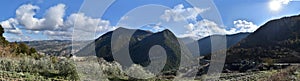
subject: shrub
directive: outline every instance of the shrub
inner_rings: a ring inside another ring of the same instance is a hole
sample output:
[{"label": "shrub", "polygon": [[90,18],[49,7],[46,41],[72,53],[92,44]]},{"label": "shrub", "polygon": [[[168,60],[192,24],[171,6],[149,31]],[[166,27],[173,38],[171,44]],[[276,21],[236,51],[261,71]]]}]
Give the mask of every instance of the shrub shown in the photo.
[{"label": "shrub", "polygon": [[19,49],[20,48],[18,53],[30,54],[30,50],[28,46],[26,44],[22,43],[20,43],[19,45]]},{"label": "shrub", "polygon": [[34,48],[30,48],[29,51],[31,53],[37,53],[36,49]]},{"label": "shrub", "polygon": [[[79,77],[77,73],[76,68],[73,62],[68,60],[65,60],[54,63],[51,61],[50,57],[44,57],[38,60],[33,59],[28,57],[22,57],[24,58],[13,59],[5,58],[1,58],[0,61],[0,72],[6,71],[8,72],[17,73],[21,72],[22,73],[28,73],[32,75],[32,77],[28,77],[29,80],[40,80],[46,78],[52,78],[52,80],[60,80],[58,79],[65,80],[70,80],[74,81],[75,80],[79,80]],[[1,79],[1,75],[0,77]]]}]

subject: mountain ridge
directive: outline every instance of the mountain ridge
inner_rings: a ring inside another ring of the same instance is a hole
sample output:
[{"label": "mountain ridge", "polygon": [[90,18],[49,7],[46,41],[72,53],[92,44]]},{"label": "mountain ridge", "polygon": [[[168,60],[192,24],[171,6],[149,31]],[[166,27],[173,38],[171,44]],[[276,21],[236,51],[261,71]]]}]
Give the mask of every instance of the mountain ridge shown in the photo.
[{"label": "mountain ridge", "polygon": [[272,59],[273,62],[278,63],[298,63],[300,62],[298,57],[296,57],[300,55],[300,49],[296,47],[300,47],[300,42],[299,38],[300,34],[300,15],[296,15],[296,16],[285,17],[278,19],[272,20],[263,25],[256,31],[231,48],[227,51],[227,57],[226,62],[229,63],[235,62],[239,62],[243,60],[251,60],[257,62],[266,62],[266,59]]}]

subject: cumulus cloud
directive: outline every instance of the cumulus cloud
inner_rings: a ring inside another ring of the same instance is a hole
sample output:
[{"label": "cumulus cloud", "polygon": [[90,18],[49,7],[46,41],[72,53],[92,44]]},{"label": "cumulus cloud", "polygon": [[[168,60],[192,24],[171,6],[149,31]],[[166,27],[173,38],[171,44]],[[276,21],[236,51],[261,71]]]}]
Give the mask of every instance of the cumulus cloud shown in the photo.
[{"label": "cumulus cloud", "polygon": [[35,18],[33,17],[37,14],[34,12],[40,8],[37,6],[35,6],[30,4],[26,4],[21,6],[16,10],[16,19],[19,23],[19,24],[24,26],[25,28],[30,29],[34,29],[34,28],[39,26],[41,21],[43,20]]},{"label": "cumulus cloud", "polygon": [[62,39],[70,39],[72,35],[72,29],[73,29],[75,24],[76,24],[77,28],[81,28],[78,30],[82,30],[84,32],[92,32],[101,33],[105,32],[109,30],[113,30],[115,27],[110,27],[110,22],[106,20],[102,20],[98,18],[94,18],[87,16],[82,13],[74,13],[69,16],[65,19],[64,18],[65,14],[66,6],[65,4],[58,4],[54,6],[47,9],[44,16],[40,18],[36,18],[35,15],[36,15],[36,11],[40,9],[39,7],[31,4],[24,4],[19,7],[16,11],[16,17],[14,18],[10,18],[7,20],[0,22],[0,24],[4,27],[7,32],[7,33],[16,34],[22,34],[21,28],[25,31],[27,31],[26,33],[32,34],[36,34],[41,33],[45,35],[49,38]]},{"label": "cumulus cloud", "polygon": [[233,22],[234,26],[235,27],[232,27],[228,30],[227,30],[221,26],[212,21],[206,19],[202,19],[204,20],[198,21],[194,24],[190,23],[184,27],[188,29],[185,34],[180,35],[180,37],[190,37],[194,39],[199,39],[207,36],[219,34],[223,35],[224,34],[234,34],[241,33],[250,32],[250,33],[255,31],[260,27],[251,22],[244,20],[237,20]]},{"label": "cumulus cloud", "polygon": [[58,29],[63,26],[63,18],[65,11],[65,5],[63,4],[59,4],[48,9],[46,12],[44,17],[39,19],[34,17],[36,14],[35,10],[41,9],[37,6],[35,6],[31,4],[27,4],[19,7],[16,11],[16,20],[18,20],[20,25],[23,25],[26,29],[31,30],[35,30],[39,31],[48,30]]},{"label": "cumulus cloud", "polygon": [[9,19],[5,21],[2,21],[1,24],[4,29],[10,29],[15,28],[15,27],[18,23],[18,21],[12,18]]},{"label": "cumulus cloud", "polygon": [[220,27],[219,25],[212,21],[206,19],[202,19],[204,20],[199,21],[194,24],[191,23],[186,26],[185,27],[189,30],[185,32],[187,33],[181,35],[180,37],[190,37],[197,40],[198,39],[208,36],[218,34],[225,34],[224,31],[225,33],[225,29]]},{"label": "cumulus cloud", "polygon": [[197,40],[198,39],[211,35],[218,34],[225,34],[226,30],[220,26],[216,23],[212,21],[205,19],[200,20],[196,18],[201,15],[200,14],[204,13],[209,10],[211,9],[209,8],[205,8],[203,9],[195,7],[187,8],[185,8],[183,4],[176,5],[173,9],[165,10],[164,14],[160,18],[168,22],[171,21],[179,22],[180,21],[189,21],[187,25],[186,25],[183,27],[187,30],[181,30],[186,32],[182,34],[179,34],[179,37],[190,37]]},{"label": "cumulus cloud", "polygon": [[[94,35],[97,37],[102,34],[108,31],[110,31],[116,29],[116,27],[110,25],[110,21],[106,20],[103,20],[98,18],[94,18],[87,16],[83,13],[75,13],[70,15],[65,23],[65,26],[68,27],[73,27],[74,25],[77,27],[74,27],[74,31],[78,32],[74,34],[81,34],[79,35],[75,35],[77,36],[81,36],[79,37],[74,37],[77,38],[87,39],[88,38],[84,38],[82,37],[86,37],[90,38],[90,35]],[[96,32],[96,35],[95,34]]]},{"label": "cumulus cloud", "polygon": [[205,11],[209,10],[209,8],[205,9],[201,9],[196,7],[190,8],[184,8],[184,5],[182,4],[180,4],[174,7],[174,8],[169,10],[165,10],[164,14],[161,16],[161,20],[162,19],[166,21],[170,21],[171,20],[175,21],[179,21],[191,19],[192,20],[196,20],[197,16],[201,13]]},{"label": "cumulus cloud", "polygon": [[254,32],[255,31],[260,27],[256,25],[252,22],[251,22],[244,20],[237,20],[233,22],[234,26],[235,27],[230,28],[230,30],[227,30],[227,34],[233,34],[245,32]]},{"label": "cumulus cloud", "polygon": [[[213,21],[206,19],[202,19],[200,20],[196,18],[201,14],[205,13],[206,11],[210,10],[210,8],[202,9],[196,7],[190,8],[185,8],[184,5],[180,4],[171,9],[165,11],[161,18],[162,19],[168,22],[169,21],[185,21],[189,22],[183,27],[187,30],[181,30],[185,32],[186,33],[179,34],[179,37],[190,37],[194,39],[200,39],[207,36],[218,34],[223,34],[221,35],[228,34],[233,34],[245,32],[253,32],[259,28],[258,26],[251,22],[244,20],[237,20],[233,22],[234,26],[229,28],[230,29],[225,29],[225,27],[220,25]],[[277,0],[279,1],[283,4],[288,4],[290,0]]]},{"label": "cumulus cloud", "polygon": [[[107,30],[110,28],[110,22],[106,20],[102,20],[97,18],[93,18],[89,17],[82,13],[78,13],[74,14],[71,14],[66,22],[66,26],[69,27],[73,26],[75,23],[77,27],[75,28],[81,28],[79,29],[87,32],[89,32],[94,31],[99,32]],[[79,22],[77,23],[74,22]],[[93,28],[98,28],[96,29]]]},{"label": "cumulus cloud", "polygon": [[22,31],[18,28],[15,26],[18,25],[18,21],[12,18],[9,19],[5,21],[0,22],[0,23],[5,30],[5,32],[13,34],[22,34]]},{"label": "cumulus cloud", "polygon": [[64,22],[63,19],[65,12],[65,5],[63,4],[59,4],[55,6],[50,8],[46,11],[46,14],[44,18],[45,19],[43,23],[42,22],[43,26],[47,29],[47,28],[60,29],[64,29],[59,27],[63,27],[64,23],[63,25]]}]

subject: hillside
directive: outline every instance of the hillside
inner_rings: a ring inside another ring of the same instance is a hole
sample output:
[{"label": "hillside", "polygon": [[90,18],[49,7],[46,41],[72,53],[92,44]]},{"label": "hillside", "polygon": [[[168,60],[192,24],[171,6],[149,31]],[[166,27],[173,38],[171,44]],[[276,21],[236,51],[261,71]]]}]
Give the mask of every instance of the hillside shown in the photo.
[{"label": "hillside", "polygon": [[[79,51],[74,55],[79,56],[94,56],[97,52],[97,55],[95,56],[102,57],[106,60],[110,61],[114,60],[112,59],[111,46],[111,39],[113,31],[111,31],[109,32],[108,32],[96,39],[95,40],[95,41],[89,44],[85,47]],[[152,33],[152,32],[141,30],[137,30],[133,35],[131,41],[130,40],[130,45],[134,45],[134,44],[147,36],[151,35]],[[114,31],[131,31],[131,29],[126,29],[121,27],[115,30]],[[117,38],[116,40],[118,40]]]},{"label": "hillside", "polygon": [[30,47],[24,43],[15,43],[17,42],[9,43],[3,36],[4,30],[0,24],[0,76],[0,80],[3,81],[32,81],[43,80],[41,81],[48,80],[59,80],[57,81],[66,80],[79,80],[79,77],[75,69],[75,65],[70,60],[66,59],[58,59],[57,57],[53,56],[46,56],[38,53],[35,49]]},{"label": "hillside", "polygon": [[227,51],[227,58],[226,63],[239,62],[243,61],[241,60],[246,60],[256,62],[271,62],[269,61],[276,63],[299,63],[300,49],[299,50],[300,42],[299,38],[300,34],[300,15],[296,15],[298,16],[284,17],[279,19],[273,20],[272,20],[261,26],[258,30],[251,34],[246,38],[242,40],[242,41],[235,45]]},{"label": "hillside", "polygon": [[[202,56],[204,56],[211,53],[211,43],[212,45],[211,41],[211,37],[220,36],[222,35],[213,35],[211,36],[210,36],[200,39],[197,41],[199,46],[200,54]],[[226,36],[226,42],[227,48],[229,48],[234,45],[236,44],[243,39],[247,37],[250,33],[237,33],[239,34],[227,35]],[[191,44],[195,44],[195,43],[191,43],[186,45],[189,47],[193,47],[192,46]],[[195,49],[192,48],[188,48],[192,51]],[[213,42],[218,44],[220,42]]]},{"label": "hillside", "polygon": [[[150,62],[149,55],[148,53],[150,48],[155,45],[159,45],[163,47],[166,51],[167,55],[167,63],[165,67],[166,70],[166,68],[171,69],[171,68],[176,69],[177,65],[179,65],[181,54],[179,43],[176,37],[171,31],[167,30],[162,31],[157,33],[153,33],[148,31],[140,30],[136,30],[130,39],[129,46],[129,50],[130,56],[132,59],[134,63],[139,64],[143,66],[147,66]],[[107,33],[96,39],[94,43],[88,45],[74,55],[79,56],[89,56],[95,54],[96,54],[96,56],[104,58],[107,61],[114,61],[114,59],[112,55],[111,46],[111,41],[112,33],[116,31],[126,32],[129,31],[134,31],[131,29],[119,28],[115,30]],[[120,51],[124,49],[124,47],[116,47],[119,49],[115,49]],[[124,37],[120,36],[121,37],[115,37],[120,39],[114,39],[117,40],[123,40]],[[122,44],[122,41],[119,43]],[[124,45],[120,45],[118,46],[122,46]],[[159,56],[156,57],[160,57],[160,54]]]},{"label": "hillside", "polygon": [[[130,52],[132,54],[131,57],[133,59],[137,59],[132,61],[136,62],[134,63],[140,64],[144,66],[146,66],[151,62],[149,58],[149,54],[148,53],[152,46],[156,45],[160,45],[161,46],[166,50],[167,58],[167,62],[165,68],[170,68],[179,69],[175,67],[179,67],[178,64],[179,66],[181,56],[180,45],[175,35],[169,30],[166,30],[159,32],[145,38],[133,46],[131,47]],[[154,57],[160,57],[163,55],[157,55]]]},{"label": "hillside", "polygon": [[72,46],[72,41],[68,40],[43,40],[39,41],[23,41],[18,43],[24,43],[31,47],[35,48],[39,53],[42,53],[47,55],[62,56],[69,56],[67,55],[71,54]]},{"label": "hillside", "polygon": [[41,57],[41,55],[36,53],[38,52],[33,48],[32,48],[27,45],[23,43],[19,43],[13,42],[15,43],[9,43],[5,38],[3,35],[5,32],[5,31],[2,27],[0,24],[0,57],[16,57],[29,56],[33,57],[37,59]]}]

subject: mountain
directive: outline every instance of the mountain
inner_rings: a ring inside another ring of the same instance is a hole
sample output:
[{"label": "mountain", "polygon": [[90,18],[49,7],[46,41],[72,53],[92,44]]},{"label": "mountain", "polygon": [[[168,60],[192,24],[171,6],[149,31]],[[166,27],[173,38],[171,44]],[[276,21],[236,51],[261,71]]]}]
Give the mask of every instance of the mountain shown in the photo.
[{"label": "mountain", "polygon": [[226,63],[229,63],[240,62],[244,60],[252,61],[257,62],[261,62],[265,63],[270,61],[276,63],[298,63],[300,62],[299,58],[300,54],[300,47],[299,49],[300,43],[299,37],[300,35],[300,15],[296,15],[298,16],[284,17],[279,19],[273,20],[270,21],[263,25],[256,31],[228,50],[227,53]]},{"label": "mountain", "polygon": [[[98,38],[93,42],[88,45],[79,51],[74,55],[79,56],[88,56],[95,55],[99,57],[103,57],[105,60],[109,61],[113,61],[111,47],[111,42],[113,31],[112,31],[111,31],[107,33],[106,33]],[[135,43],[139,41],[147,36],[151,35],[152,33],[152,32],[141,30],[136,30],[134,34],[133,33],[132,38],[130,42],[130,46],[135,44]],[[128,29],[120,27],[121,28],[119,28],[115,30],[114,31],[135,31],[131,29]],[[116,40],[120,40],[121,38],[119,39],[114,39]]]},{"label": "mountain", "polygon": [[[148,66],[151,62],[148,52],[149,53],[153,46],[159,45],[161,47],[165,50],[167,59],[166,64],[163,69],[166,70],[174,69],[178,69],[181,57],[187,58],[188,54],[186,50],[182,51],[181,52],[180,42],[174,34],[169,30],[164,30],[160,32],[154,33],[147,31],[143,30],[139,30],[127,29],[121,27],[113,31],[107,33],[98,38],[92,43],[88,45],[76,53],[74,54],[77,56],[86,56],[95,55],[95,53],[97,57],[101,57],[110,62],[113,61],[117,61],[113,58],[112,49],[118,50],[115,53],[119,54],[123,54],[127,52],[126,49],[129,49],[130,57],[134,63],[139,64],[143,66]],[[135,31],[130,39],[128,48],[124,45],[126,41],[123,40],[127,38],[128,37],[122,36],[124,32],[125,33],[132,32],[130,31]],[[111,41],[119,41],[114,44],[118,46],[114,48],[111,48]],[[156,53],[153,57],[153,55],[150,57],[159,58],[160,58],[162,53]],[[111,40],[112,38],[113,33],[120,33],[120,35],[117,35],[114,40]],[[156,48],[154,52],[158,52]],[[180,53],[183,53],[187,55],[183,55]],[[182,49],[187,49],[183,47]]]},{"label": "mountain", "polygon": [[47,55],[62,56],[69,56],[67,55],[71,54],[72,46],[72,41],[70,40],[43,40],[39,41],[23,41],[18,43],[24,43],[31,47],[35,48],[39,53],[42,53]]},{"label": "mountain", "polygon": [[[148,53],[152,46],[157,45],[159,45],[165,49],[167,56],[167,60],[165,68],[170,68],[177,69],[179,68],[172,68],[174,67],[178,67],[179,63],[180,63],[181,55],[180,45],[175,35],[169,30],[164,30],[164,31],[156,33],[153,34],[145,38],[133,46],[131,46],[130,52],[132,59],[137,59],[132,61],[135,63],[140,64],[143,66],[147,66],[150,62],[149,55]],[[155,57],[160,57],[163,55],[155,55]]]},{"label": "mountain", "polygon": [[190,37],[185,37],[183,38],[179,38],[179,40],[180,40],[185,44],[190,44],[196,41],[198,41]]},{"label": "mountain", "polygon": [[[204,56],[211,53],[211,38],[214,37],[219,36],[223,36],[221,35],[214,35],[210,36],[200,39],[198,41],[197,40],[201,56]],[[226,36],[227,48],[229,48],[234,45],[236,44],[243,39],[247,37],[250,33],[237,33],[239,34],[227,35]],[[186,45],[189,47],[194,54],[193,49],[195,52],[195,47],[194,49],[192,45],[197,44],[197,43],[190,43]],[[186,38],[183,40],[187,40]],[[214,42],[217,43],[218,45],[218,42]]]}]

